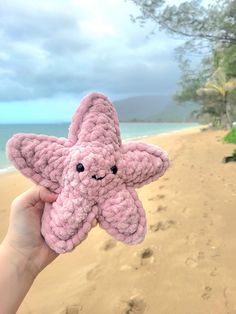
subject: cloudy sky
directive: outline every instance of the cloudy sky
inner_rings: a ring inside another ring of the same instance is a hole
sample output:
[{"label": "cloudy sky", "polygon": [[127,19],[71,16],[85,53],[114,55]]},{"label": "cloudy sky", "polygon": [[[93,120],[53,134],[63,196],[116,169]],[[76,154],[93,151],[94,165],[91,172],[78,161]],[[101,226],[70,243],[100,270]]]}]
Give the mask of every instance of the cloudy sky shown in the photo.
[{"label": "cloudy sky", "polygon": [[166,35],[157,31],[155,36],[147,36],[154,27],[151,23],[142,28],[130,21],[130,14],[138,15],[138,10],[130,0],[33,0],[9,0],[0,2],[0,123],[13,122],[50,121],[65,121],[69,120],[81,97],[91,91],[100,91],[106,94],[113,100],[135,95],[164,94],[173,94],[176,90],[180,73],[174,57],[174,49],[179,43]]}]

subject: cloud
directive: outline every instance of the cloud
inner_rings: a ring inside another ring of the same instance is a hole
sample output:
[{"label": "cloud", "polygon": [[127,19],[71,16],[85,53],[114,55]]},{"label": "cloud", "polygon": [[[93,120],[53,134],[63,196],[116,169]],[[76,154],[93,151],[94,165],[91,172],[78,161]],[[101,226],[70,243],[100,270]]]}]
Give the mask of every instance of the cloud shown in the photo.
[{"label": "cloud", "polygon": [[0,39],[1,43],[0,58],[0,102],[57,97],[61,94],[70,95],[80,94],[90,90],[98,90],[106,92],[112,95],[128,95],[158,93],[169,93],[175,90],[179,74],[177,66],[173,58],[173,52],[176,42],[169,39],[161,33],[147,40],[147,33],[154,27],[150,24],[141,29],[138,25],[131,23],[129,15],[137,9],[132,3],[119,0],[80,0],[76,1],[70,0],[33,1],[19,0],[9,0],[8,2],[0,5]]}]

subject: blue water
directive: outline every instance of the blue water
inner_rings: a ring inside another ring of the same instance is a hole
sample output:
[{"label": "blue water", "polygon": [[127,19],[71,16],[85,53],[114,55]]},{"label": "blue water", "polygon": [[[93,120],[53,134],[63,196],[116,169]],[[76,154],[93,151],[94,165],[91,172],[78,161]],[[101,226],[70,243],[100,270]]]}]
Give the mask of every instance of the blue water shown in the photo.
[{"label": "blue water", "polygon": [[[67,137],[68,130],[69,124],[64,123],[62,124],[24,124],[0,125],[0,172],[5,172],[5,170],[9,169],[10,164],[6,157],[5,150],[5,146],[7,141],[13,134],[20,133],[29,133],[46,134],[55,136],[60,137]],[[167,133],[175,131],[193,127],[198,125],[195,123],[120,123],[121,137],[125,141],[136,139],[156,134]]]}]

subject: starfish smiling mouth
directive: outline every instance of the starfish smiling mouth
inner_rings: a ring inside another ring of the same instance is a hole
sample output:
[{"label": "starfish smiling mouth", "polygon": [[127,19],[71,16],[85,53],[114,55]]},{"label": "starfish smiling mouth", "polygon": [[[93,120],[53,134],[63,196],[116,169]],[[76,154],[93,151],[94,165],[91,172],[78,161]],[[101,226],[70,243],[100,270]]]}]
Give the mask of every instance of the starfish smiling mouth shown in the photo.
[{"label": "starfish smiling mouth", "polygon": [[98,177],[97,179],[96,175],[93,175],[92,178],[98,180],[102,180],[106,175],[102,177]]}]

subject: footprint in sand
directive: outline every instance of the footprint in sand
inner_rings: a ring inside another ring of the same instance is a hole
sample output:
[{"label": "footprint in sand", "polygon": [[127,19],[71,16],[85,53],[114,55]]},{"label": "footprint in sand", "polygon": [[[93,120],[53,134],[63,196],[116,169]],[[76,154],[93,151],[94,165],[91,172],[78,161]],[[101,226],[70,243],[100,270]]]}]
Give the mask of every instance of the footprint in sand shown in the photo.
[{"label": "footprint in sand", "polygon": [[159,207],[158,205],[158,209],[157,207],[156,212],[160,212],[168,210],[167,209],[167,207],[165,206],[160,205]]},{"label": "footprint in sand", "polygon": [[130,264],[125,264],[121,265],[120,270],[123,271],[128,271],[132,270],[136,271],[143,267],[143,266],[152,264],[155,262],[154,251],[154,250],[148,247],[135,252],[134,253],[131,260],[129,260]]},{"label": "footprint in sand", "polygon": [[101,277],[102,275],[102,266],[101,266],[98,264],[93,264],[92,263],[91,268],[86,274],[87,281],[88,280],[95,280]]},{"label": "footprint in sand", "polygon": [[206,243],[207,246],[212,246],[212,239],[208,239]]},{"label": "footprint in sand", "polygon": [[193,245],[197,243],[198,240],[199,242],[199,237],[197,233],[191,233],[185,237],[186,241],[185,243],[189,245]]},{"label": "footprint in sand", "polygon": [[205,258],[205,253],[201,251],[199,253],[198,251],[197,259],[200,260]]},{"label": "footprint in sand", "polygon": [[189,257],[185,260],[185,264],[190,267],[193,268],[197,267],[198,266],[200,261],[204,259],[205,259],[205,253],[201,251],[199,251],[195,256],[191,257]]},{"label": "footprint in sand", "polygon": [[117,245],[117,241],[114,240],[114,239],[110,239],[106,241],[102,244],[101,249],[105,251],[111,250],[113,248]]},{"label": "footprint in sand", "polygon": [[210,276],[213,277],[217,276],[217,269],[215,266],[214,269],[210,272]]},{"label": "footprint in sand", "polygon": [[126,271],[135,270],[139,269],[137,268],[139,267],[132,265],[125,264],[121,266],[120,269],[122,271]]},{"label": "footprint in sand", "polygon": [[152,255],[153,257],[153,253],[154,254],[152,249],[148,248],[146,248],[142,250],[139,254],[140,255],[142,259],[146,259],[151,257]]},{"label": "footprint in sand", "polygon": [[213,239],[208,239],[206,243],[206,246],[211,249],[212,254],[211,257],[216,257],[220,256],[220,248],[222,244],[220,239],[216,239],[212,240]]},{"label": "footprint in sand", "polygon": [[204,291],[202,295],[201,296],[202,299],[207,300],[211,297],[212,288],[208,286],[207,285],[204,289]]},{"label": "footprint in sand", "polygon": [[122,314],[140,314],[144,313],[147,306],[143,299],[142,298],[138,296],[133,296],[135,297],[132,297],[128,300],[121,303],[125,303],[124,304],[120,306],[119,313]]},{"label": "footprint in sand", "polygon": [[165,195],[163,194],[159,195],[156,197],[159,199],[164,199],[165,197]]},{"label": "footprint in sand", "polygon": [[183,213],[186,213],[188,210],[187,206],[186,208],[185,206],[182,210]]},{"label": "footprint in sand", "polygon": [[66,307],[66,309],[62,312],[60,313],[63,314],[77,314],[81,313],[82,309],[82,306],[77,304],[73,305],[71,305]]},{"label": "footprint in sand", "polygon": [[150,248],[146,248],[144,249],[140,251],[139,251],[137,255],[139,256],[140,260],[140,265],[142,266],[154,263],[155,260],[154,255],[154,251]]},{"label": "footprint in sand", "polygon": [[165,221],[161,221],[155,224],[149,226],[151,231],[154,232],[156,232],[160,230],[165,231],[172,227],[172,226],[176,224],[177,223],[173,220],[169,220]]},{"label": "footprint in sand", "polygon": [[167,211],[167,207],[165,206],[159,205],[161,206],[158,206],[156,210],[152,211],[148,211],[148,213],[153,214],[161,212]]},{"label": "footprint in sand", "polygon": [[186,265],[192,268],[194,268],[198,266],[198,263],[196,259],[192,258],[190,258],[190,257],[186,259],[185,262]]},{"label": "footprint in sand", "polygon": [[165,197],[165,195],[164,194],[160,194],[158,195],[157,195],[153,197],[148,199],[150,201],[156,201],[162,199],[166,198]]},{"label": "footprint in sand", "polygon": [[206,233],[204,228],[202,228],[199,230],[199,234],[202,236],[206,235],[204,234]]}]

